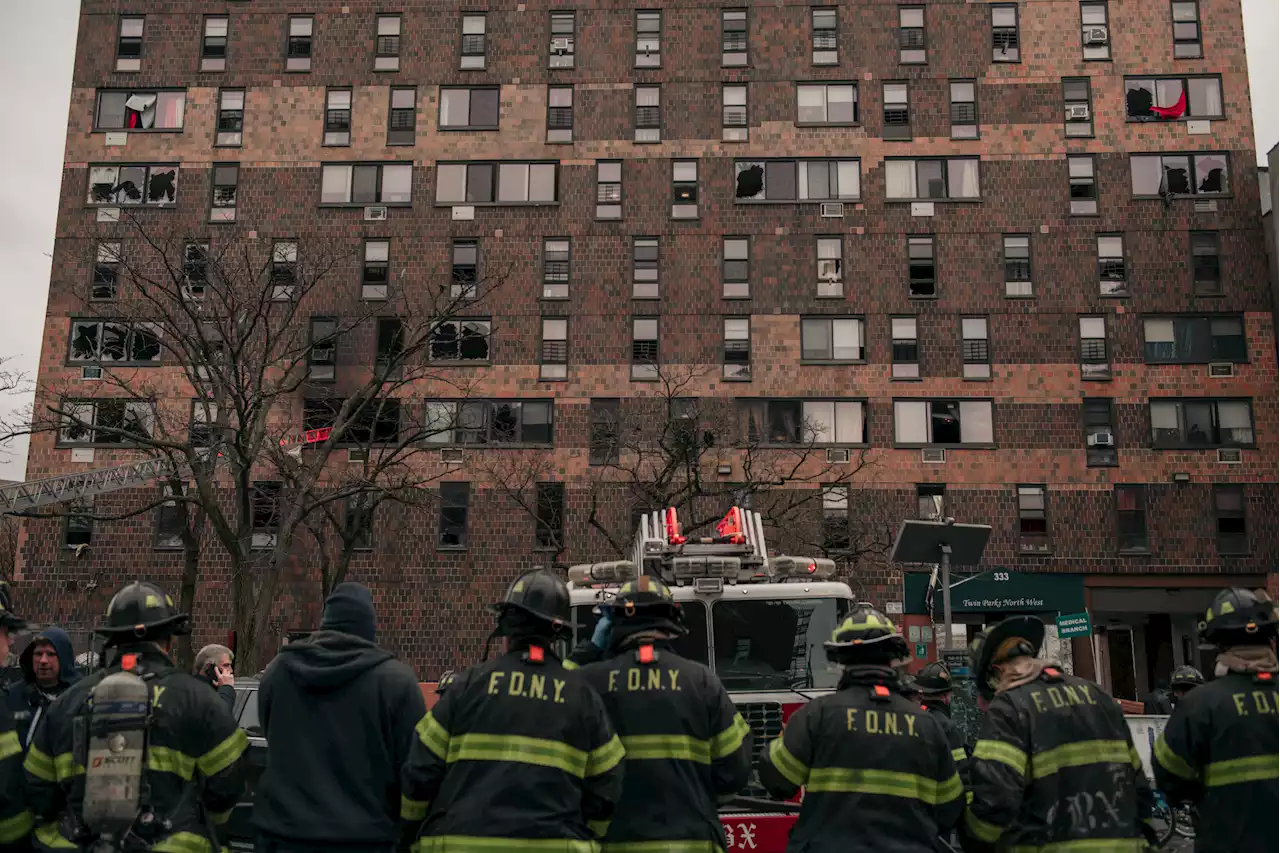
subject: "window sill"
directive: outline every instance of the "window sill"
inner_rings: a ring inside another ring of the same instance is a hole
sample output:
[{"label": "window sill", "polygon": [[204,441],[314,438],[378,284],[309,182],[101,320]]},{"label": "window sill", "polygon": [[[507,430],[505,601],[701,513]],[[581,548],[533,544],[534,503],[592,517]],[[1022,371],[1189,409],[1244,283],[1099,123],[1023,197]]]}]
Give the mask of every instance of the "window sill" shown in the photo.
[{"label": "window sill", "polygon": [[1171,124],[1184,123],[1192,121],[1222,121],[1226,120],[1225,115],[1207,116],[1195,116],[1185,115],[1172,119],[1161,119],[1157,117],[1134,117],[1126,114],[1126,124]]},{"label": "window sill", "polygon": [[120,450],[139,450],[140,446],[120,443],[111,443],[65,442],[59,441],[55,443],[55,449],[59,450],[66,449],[74,450],[77,449],[85,449],[109,451]]},{"label": "window sill", "polygon": [[993,376],[981,377],[962,377],[962,381],[973,383],[988,383],[993,381]]},{"label": "window sill", "polygon": [[720,381],[724,382],[743,383],[748,383],[752,381],[752,376],[722,376]]},{"label": "window sill", "polygon": [[[983,202],[983,197],[979,196],[977,197],[968,197],[954,198],[950,197],[940,198],[886,198],[884,203],[889,204],[941,203],[944,204],[975,204]],[[912,159],[931,159],[922,157]]]},{"label": "window sill", "polygon": [[1150,548],[1121,548],[1116,551],[1118,556],[1124,557],[1131,556],[1151,556],[1152,552]]},{"label": "window sill", "polygon": [[569,381],[569,376],[561,377],[549,377],[539,376],[538,382],[549,383],[564,383]]},{"label": "window sill", "polygon": [[924,377],[918,376],[904,376],[900,377],[896,376],[890,376],[891,382],[921,382]]},{"label": "window sill", "polygon": [[1239,551],[1228,551],[1226,552],[1219,550],[1217,552],[1220,557],[1227,558],[1244,558],[1253,556],[1253,552],[1251,550]]},{"label": "window sill", "polygon": [[[762,199],[734,198],[734,204],[753,205],[818,205],[835,203],[848,204],[859,204],[863,201],[861,197],[847,198],[817,199]],[[797,158],[797,162],[811,162],[813,158]],[[833,157],[828,159],[835,160],[841,159]],[[857,159],[855,158],[843,158],[847,159]]]},{"label": "window sill", "polygon": [[548,296],[543,295],[539,297],[540,302],[562,303],[566,303],[570,301],[571,297],[567,296],[560,297]]},{"label": "window sill", "polygon": [[416,144],[416,140],[412,142],[395,142],[387,141],[385,144],[386,147],[412,147]]},{"label": "window sill", "polygon": [[352,147],[351,141],[344,143],[322,143],[322,148],[347,148]]},{"label": "window sill", "polygon": [[153,546],[152,550],[156,552],[169,553],[181,553],[184,549],[181,544],[175,545],[163,545],[157,544]]},{"label": "window sill", "polygon": [[94,210],[115,208],[122,213],[129,210],[176,210],[178,206],[177,200],[173,202],[125,203],[109,202],[101,203],[88,203],[84,205],[85,209]]},{"label": "window sill", "polygon": [[438,126],[437,129],[441,132],[477,132],[496,131],[500,129],[496,124],[495,126]]},{"label": "window sill", "polygon": [[1205,366],[1211,364],[1218,364],[1227,363],[1235,365],[1247,365],[1251,362],[1246,358],[1242,359],[1238,358],[1218,358],[1220,359],[1185,361],[1177,361],[1144,359],[1144,364],[1157,366],[1162,365]]},{"label": "window sill", "polygon": [[427,360],[430,365],[438,367],[481,367],[492,366],[492,361],[488,360]]},{"label": "window sill", "polygon": [[1218,299],[1225,297],[1225,291],[1209,292],[1205,292],[1193,291],[1193,297],[1197,298]]},{"label": "window sill", "polygon": [[1256,450],[1258,445],[1254,444],[1226,445],[1150,445],[1150,449],[1158,451],[1190,452],[1201,451],[1235,450]]},{"label": "window sill", "polygon": [[489,201],[485,202],[479,201],[444,201],[436,200],[432,206],[439,208],[466,207],[483,207],[487,208],[510,207],[538,207],[559,206],[560,202],[556,200],[546,201]]},{"label": "window sill", "polygon": [[557,553],[563,550],[563,546],[555,545],[537,545],[532,550],[536,553]]},{"label": "window sill", "polygon": [[1119,468],[1119,462],[1118,460],[1114,462],[1098,463],[1094,463],[1086,462],[1086,468]]},{"label": "window sill", "polygon": [[110,134],[115,133],[138,134],[180,134],[184,133],[184,128],[108,128],[96,127],[90,132],[93,134]]},{"label": "window sill", "polygon": [[865,442],[859,443],[816,443],[812,444],[794,443],[781,443],[761,442],[758,446],[763,449],[772,450],[812,450],[816,451],[830,449],[870,449],[871,445]]},{"label": "window sill", "polygon": [[[1233,197],[1233,193],[1229,192],[1223,193],[1184,193],[1172,194],[1168,197],[1171,201],[1194,200],[1210,200],[1229,199]],[[1163,197],[1156,195],[1132,195],[1131,199],[1135,201],[1164,201]]]},{"label": "window sill", "polygon": [[76,368],[87,367],[99,367],[105,370],[120,368],[153,368],[167,366],[163,363],[159,362],[131,363],[133,362],[93,362],[65,361],[64,366]]},{"label": "window sill", "polygon": [[935,301],[939,298],[937,294],[909,294],[909,299],[917,301]]},{"label": "window sill", "polygon": [[318,206],[322,209],[341,209],[362,210],[366,207],[375,206],[406,209],[412,207],[412,202],[392,202],[371,201],[367,202],[321,202]]},{"label": "window sill", "polygon": [[793,126],[799,128],[855,128],[862,127],[862,123],[858,122],[840,122],[836,123],[818,122],[797,122],[793,122]]},{"label": "window sill", "polygon": [[439,552],[462,553],[466,552],[468,550],[467,546],[452,546],[438,545],[435,549]]},{"label": "window sill", "polygon": [[801,359],[800,364],[803,366],[837,366],[864,365],[868,364],[868,360],[864,358],[862,359],[838,360],[810,359]]},{"label": "window sill", "polygon": [[899,443],[895,442],[892,446],[893,449],[902,450],[934,449],[953,450],[995,450],[999,449],[997,445],[993,444],[946,444],[924,443]]},{"label": "window sill", "polygon": [[1128,292],[1117,292],[1113,293],[1100,293],[1098,298],[1105,299],[1126,299],[1131,298],[1131,294]]}]

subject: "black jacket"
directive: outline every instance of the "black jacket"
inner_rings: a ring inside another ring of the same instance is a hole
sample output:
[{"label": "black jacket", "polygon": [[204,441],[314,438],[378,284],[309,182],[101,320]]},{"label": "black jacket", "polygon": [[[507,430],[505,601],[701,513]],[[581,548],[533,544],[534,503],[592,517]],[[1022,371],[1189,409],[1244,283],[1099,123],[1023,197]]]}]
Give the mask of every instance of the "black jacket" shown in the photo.
[{"label": "black jacket", "polygon": [[949,708],[945,703],[937,702],[931,702],[926,699],[923,703],[923,707],[940,723],[946,735],[956,767],[966,791],[966,801],[971,800],[971,780],[969,762],[970,754],[964,733],[960,729],[950,718]]},{"label": "black jacket", "polygon": [[121,645],[112,664],[70,687],[49,707],[35,733],[25,760],[27,799],[37,822],[34,838],[37,849],[54,850],[72,844],[83,806],[87,752],[77,752],[74,734],[75,720],[87,711],[93,688],[107,675],[121,670],[122,657],[136,655],[136,672],[149,678],[152,694],[147,764],[143,772],[143,791],[150,795],[140,806],[172,824],[170,832],[158,827],[152,849],[174,853],[209,853],[217,848],[209,839],[208,825],[225,823],[244,788],[243,767],[247,739],[219,699],[199,680],[180,670],[154,644]]},{"label": "black jacket", "polygon": [[991,702],[970,762],[973,798],[965,815],[965,848],[971,850],[1038,848],[1075,842],[1084,850],[1142,851],[1143,825],[1150,815],[1151,791],[1119,705],[1097,685],[1047,666],[1035,681],[998,693]]},{"label": "black jacket", "polygon": [[0,849],[10,849],[24,843],[32,828],[32,815],[26,807],[23,791],[23,752],[19,737],[13,726],[12,712],[6,707],[0,705]]},{"label": "black jacket", "polygon": [[806,793],[797,824],[791,832],[788,850],[797,853],[927,853],[937,850],[938,839],[958,823],[964,810],[963,788],[945,732],[937,718],[915,702],[895,692],[898,675],[888,667],[859,667],[846,670],[837,692],[814,699],[790,718],[781,737],[773,741],[760,764],[760,780],[772,795],[789,798],[803,785]]},{"label": "black jacket", "polygon": [[[70,686],[80,680],[81,676],[78,670],[71,641],[65,631],[53,626],[34,636],[20,655],[19,662],[23,677],[22,683],[15,684],[9,689],[8,698],[9,706],[13,713],[13,722],[23,748],[28,745],[29,733],[39,714]],[[33,668],[33,657],[35,646],[40,643],[47,643],[53,646],[59,659],[59,678],[57,684],[47,688],[40,687],[36,681]]]},{"label": "black jacket", "polygon": [[388,651],[354,635],[321,630],[304,641],[285,645],[262,679],[259,691],[259,713],[270,756],[255,800],[254,823],[269,839],[318,847],[391,847],[399,840],[400,773],[414,738],[414,727],[424,712],[423,698],[415,674]]},{"label": "black jacket", "polygon": [[611,659],[583,667],[580,674],[601,697],[628,756],[620,802],[603,844],[606,852],[612,844],[643,842],[678,842],[712,844],[718,849],[724,847],[724,836],[717,812],[717,797],[738,793],[747,783],[751,767],[751,731],[718,679],[702,664],[685,659],[665,648],[643,644],[624,650]]},{"label": "black jacket", "polygon": [[1230,673],[1189,692],[1179,704],[1153,749],[1153,768],[1157,785],[1172,802],[1193,801],[1198,807],[1196,853],[1228,853],[1278,850],[1276,819],[1279,798],[1277,784],[1278,753],[1276,673],[1251,674]]},{"label": "black jacket", "polygon": [[1171,692],[1165,689],[1158,688],[1147,695],[1143,702],[1143,713],[1147,715],[1169,715],[1173,713],[1175,706],[1174,698]]},{"label": "black jacket", "polygon": [[520,851],[522,840],[541,840],[548,851],[552,840],[564,840],[563,851],[589,850],[606,832],[621,791],[624,751],[599,697],[578,672],[565,669],[551,650],[535,646],[516,650],[460,673],[432,710],[422,718],[403,776],[404,799],[402,816],[418,830],[418,853],[461,850]]}]

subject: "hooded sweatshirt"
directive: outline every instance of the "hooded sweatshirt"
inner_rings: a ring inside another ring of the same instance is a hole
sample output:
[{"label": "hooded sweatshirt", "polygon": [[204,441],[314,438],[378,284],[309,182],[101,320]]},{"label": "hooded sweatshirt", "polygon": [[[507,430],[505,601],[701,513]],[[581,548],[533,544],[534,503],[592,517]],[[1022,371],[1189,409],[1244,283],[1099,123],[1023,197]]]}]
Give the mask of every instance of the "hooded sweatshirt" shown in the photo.
[{"label": "hooded sweatshirt", "polygon": [[424,701],[414,672],[370,640],[338,631],[320,630],[305,641],[287,644],[265,673],[259,692],[260,716],[268,744],[268,761],[255,802],[254,823],[270,842],[285,850],[292,846],[343,850],[390,849],[399,841],[400,769],[409,753],[416,725],[425,714]]},{"label": "hooded sweatshirt", "polygon": [[[13,713],[15,727],[24,751],[27,747],[31,731],[46,707],[70,686],[80,680],[81,676],[76,664],[75,655],[70,638],[62,628],[50,627],[35,635],[20,656],[19,661],[24,681],[9,688],[9,706]],[[41,643],[51,645],[57,654],[60,664],[58,681],[54,686],[42,687],[36,681],[33,664],[34,649]]]}]

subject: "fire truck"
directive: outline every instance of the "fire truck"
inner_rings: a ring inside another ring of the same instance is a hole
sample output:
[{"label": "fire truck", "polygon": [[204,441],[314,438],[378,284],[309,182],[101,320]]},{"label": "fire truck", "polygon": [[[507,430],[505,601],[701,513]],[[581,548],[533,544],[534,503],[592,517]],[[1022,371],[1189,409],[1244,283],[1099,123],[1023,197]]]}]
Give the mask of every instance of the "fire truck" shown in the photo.
[{"label": "fire truck", "polygon": [[830,559],[768,554],[760,513],[736,507],[729,511],[710,537],[684,536],[674,507],[642,516],[629,560],[577,565],[569,569],[575,643],[591,636],[602,604],[607,604],[623,583],[644,573],[665,581],[682,607],[688,634],[672,644],[676,653],[709,666],[715,672],[753,731],[753,772],[748,787],[721,809],[720,816],[729,852],[782,853],[799,810],[798,803],[773,800],[760,785],[754,768],[770,741],[779,736],[786,721],[807,701],[835,690],[840,676],[839,668],[827,661],[823,644],[856,602],[848,585],[830,580],[836,567]]}]

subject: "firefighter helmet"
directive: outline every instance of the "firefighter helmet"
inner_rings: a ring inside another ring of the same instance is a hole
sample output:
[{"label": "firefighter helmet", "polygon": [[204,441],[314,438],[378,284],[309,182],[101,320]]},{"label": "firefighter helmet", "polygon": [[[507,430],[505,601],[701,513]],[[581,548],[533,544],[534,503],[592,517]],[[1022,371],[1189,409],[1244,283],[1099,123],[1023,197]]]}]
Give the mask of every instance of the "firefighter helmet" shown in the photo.
[{"label": "firefighter helmet", "polygon": [[439,678],[436,685],[435,692],[437,696],[443,695],[452,685],[456,677],[455,671],[450,670],[443,673]]},{"label": "firefighter helmet", "polygon": [[953,689],[952,676],[949,668],[944,662],[936,661],[922,668],[916,676],[916,680],[922,693],[926,695],[935,695],[948,692]]},{"label": "firefighter helmet", "polygon": [[95,629],[96,633],[105,636],[109,645],[134,640],[155,640],[189,633],[189,615],[178,610],[171,597],[157,586],[148,582],[134,581],[121,589],[112,599],[108,607],[105,624]]},{"label": "firefighter helmet", "polygon": [[571,632],[571,601],[567,585],[551,572],[543,569],[536,569],[520,575],[509,587],[502,601],[492,605],[492,609],[498,616],[498,634],[508,636],[534,634],[555,636]]},{"label": "firefighter helmet", "polygon": [[995,694],[994,677],[990,671],[993,666],[1016,657],[1031,656],[1037,654],[1044,640],[1045,626],[1037,616],[1012,616],[981,632],[970,645],[969,654],[974,679],[984,699],[990,700]]},{"label": "firefighter helmet", "polygon": [[1201,672],[1193,666],[1181,666],[1173,671],[1170,681],[1170,687],[1175,689],[1180,688],[1190,689],[1205,684],[1205,679]]},{"label": "firefighter helmet", "polygon": [[0,580],[0,627],[6,628],[12,632],[24,630],[27,626],[27,622],[14,613],[12,591],[8,583]]},{"label": "firefighter helmet", "polygon": [[675,599],[670,589],[659,579],[645,575],[626,582],[619,590],[609,605],[613,619],[615,636],[632,633],[639,630],[662,630],[682,635],[686,633],[681,606]]},{"label": "firefighter helmet", "polygon": [[1222,647],[1237,645],[1265,645],[1266,641],[1277,634],[1277,617],[1275,605],[1263,591],[1256,592],[1242,588],[1231,588],[1220,591],[1206,612],[1204,620],[1199,623],[1200,636],[1207,642]]},{"label": "firefighter helmet", "polygon": [[885,615],[869,604],[860,602],[835,629],[830,640],[824,643],[828,660],[840,664],[889,664],[909,657],[909,650],[901,633]]},{"label": "firefighter helmet", "polygon": [[923,691],[917,677],[904,671],[900,675],[900,683],[899,692],[909,698],[918,699],[923,696]]}]

